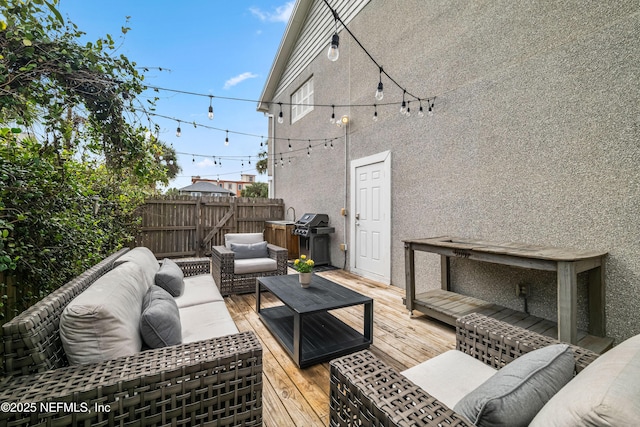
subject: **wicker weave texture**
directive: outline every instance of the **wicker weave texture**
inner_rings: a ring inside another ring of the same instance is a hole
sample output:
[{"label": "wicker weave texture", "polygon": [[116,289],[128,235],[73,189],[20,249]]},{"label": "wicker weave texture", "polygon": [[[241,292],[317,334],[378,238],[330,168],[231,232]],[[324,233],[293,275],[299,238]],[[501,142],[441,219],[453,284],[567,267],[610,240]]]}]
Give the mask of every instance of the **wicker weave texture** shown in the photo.
[{"label": "wicker weave texture", "polygon": [[288,250],[284,248],[270,244],[268,244],[269,257],[276,260],[277,265],[276,270],[265,272],[242,274],[234,274],[234,252],[224,246],[216,246],[212,247],[212,261],[211,265],[213,277],[223,296],[255,292],[256,286],[256,278],[261,277],[280,275],[287,275]]},{"label": "wicker weave texture", "polygon": [[47,296],[42,300],[3,325],[2,350],[4,371],[2,375],[25,375],[62,367],[68,365],[59,335],[59,325],[60,315],[68,303],[104,274],[112,269],[115,260],[129,250],[124,249],[111,255]]},{"label": "wicker weave texture", "polygon": [[443,404],[406,378],[382,362],[367,349],[335,360],[331,362],[330,413],[330,426],[400,426],[404,427],[434,425],[461,426],[470,426],[465,420]]},{"label": "wicker weave texture", "polygon": [[[457,320],[456,337],[456,348],[497,369],[501,368],[518,357],[533,350],[559,343],[558,341],[546,336],[483,315],[472,313]],[[576,371],[579,372],[598,357],[597,353],[575,345],[570,345],[576,360]]]},{"label": "wicker weave texture", "polygon": [[173,260],[181,269],[186,277],[194,276],[204,274],[209,274],[211,271],[211,258],[183,258]]},{"label": "wicker weave texture", "polygon": [[[186,426],[210,423],[219,426],[262,426],[262,349],[256,336],[251,331],[210,340],[142,352],[135,355],[89,365],[72,366],[30,376],[6,377],[0,385],[0,401],[11,403],[32,403],[37,405],[35,411],[15,412],[0,412],[0,425],[21,426],[48,425],[82,425],[99,426],[132,425],[148,426],[171,425]],[[46,402],[65,402],[77,405],[74,409],[47,413],[40,410],[40,404]]]},{"label": "wicker weave texture", "polygon": [[[262,426],[262,348],[255,334],[248,332],[187,344],[146,351],[130,356],[87,365],[69,366],[59,337],[59,321],[61,313],[70,301],[112,268],[115,260],[128,250],[124,249],[110,256],[56,291],[3,326],[3,351],[6,372],[12,374],[0,379],[0,400],[19,410],[0,411],[0,426],[64,426],[68,425],[107,426],[123,425],[148,426],[173,425]],[[186,276],[208,273],[210,269],[208,259],[177,261]],[[48,403],[68,406],[47,411],[40,406]]]},{"label": "wicker weave texture", "polygon": [[[461,426],[470,425],[467,421],[416,385],[380,360],[369,351],[365,350],[331,361],[330,390],[330,426],[411,426],[434,425]],[[522,355],[535,349],[557,343],[557,341],[528,330],[510,325],[498,320],[474,313],[458,319],[456,337],[458,349],[498,369]],[[596,353],[577,346],[571,346],[575,355],[577,373],[598,357]]]}]

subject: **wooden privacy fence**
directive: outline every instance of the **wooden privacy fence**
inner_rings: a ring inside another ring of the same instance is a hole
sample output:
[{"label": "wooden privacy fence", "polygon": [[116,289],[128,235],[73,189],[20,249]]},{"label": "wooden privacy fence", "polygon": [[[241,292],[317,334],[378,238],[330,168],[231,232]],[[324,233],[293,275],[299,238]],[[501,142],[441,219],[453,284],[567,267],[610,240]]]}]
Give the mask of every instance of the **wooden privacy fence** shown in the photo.
[{"label": "wooden privacy fence", "polygon": [[142,223],[135,241],[136,246],[146,246],[159,258],[199,257],[210,255],[212,245],[224,245],[224,234],[234,232],[264,232],[265,221],[284,219],[284,203],[282,199],[218,197],[165,196],[159,198],[149,199],[141,209]]}]

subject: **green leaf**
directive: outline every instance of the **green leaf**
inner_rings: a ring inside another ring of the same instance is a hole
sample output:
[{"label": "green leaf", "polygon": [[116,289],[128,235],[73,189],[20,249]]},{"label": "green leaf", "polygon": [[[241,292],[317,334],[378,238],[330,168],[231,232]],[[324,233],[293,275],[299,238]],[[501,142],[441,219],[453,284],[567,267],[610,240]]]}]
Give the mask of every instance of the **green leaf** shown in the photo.
[{"label": "green leaf", "polygon": [[49,3],[50,2],[45,2],[48,7],[50,10],[55,16],[60,23],[60,24],[64,24],[64,20],[62,16],[55,6],[54,5]]},{"label": "green leaf", "polygon": [[27,39],[23,39],[22,41],[24,46],[30,47],[31,45],[32,47],[32,43],[31,41]]}]

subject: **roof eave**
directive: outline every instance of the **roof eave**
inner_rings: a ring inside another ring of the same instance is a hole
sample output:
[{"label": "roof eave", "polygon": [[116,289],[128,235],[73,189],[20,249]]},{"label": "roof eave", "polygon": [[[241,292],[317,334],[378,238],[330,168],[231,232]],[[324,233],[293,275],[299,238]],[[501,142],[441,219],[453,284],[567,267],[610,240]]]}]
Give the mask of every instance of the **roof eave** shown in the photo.
[{"label": "roof eave", "polygon": [[314,0],[297,0],[297,1],[280,44],[257,106],[257,111],[267,113],[276,90],[281,76],[287,64],[290,55],[307,16],[307,14]]}]

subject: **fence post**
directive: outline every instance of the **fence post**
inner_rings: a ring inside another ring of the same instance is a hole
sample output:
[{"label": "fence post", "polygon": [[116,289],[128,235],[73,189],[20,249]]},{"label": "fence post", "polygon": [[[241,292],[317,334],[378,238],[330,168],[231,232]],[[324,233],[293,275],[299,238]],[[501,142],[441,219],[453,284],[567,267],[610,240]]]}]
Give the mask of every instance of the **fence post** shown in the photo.
[{"label": "fence post", "polygon": [[196,202],[194,216],[195,214],[196,232],[196,243],[195,241],[196,249],[196,257],[202,257],[204,243],[203,240],[203,228],[202,201],[202,197],[198,197]]}]

